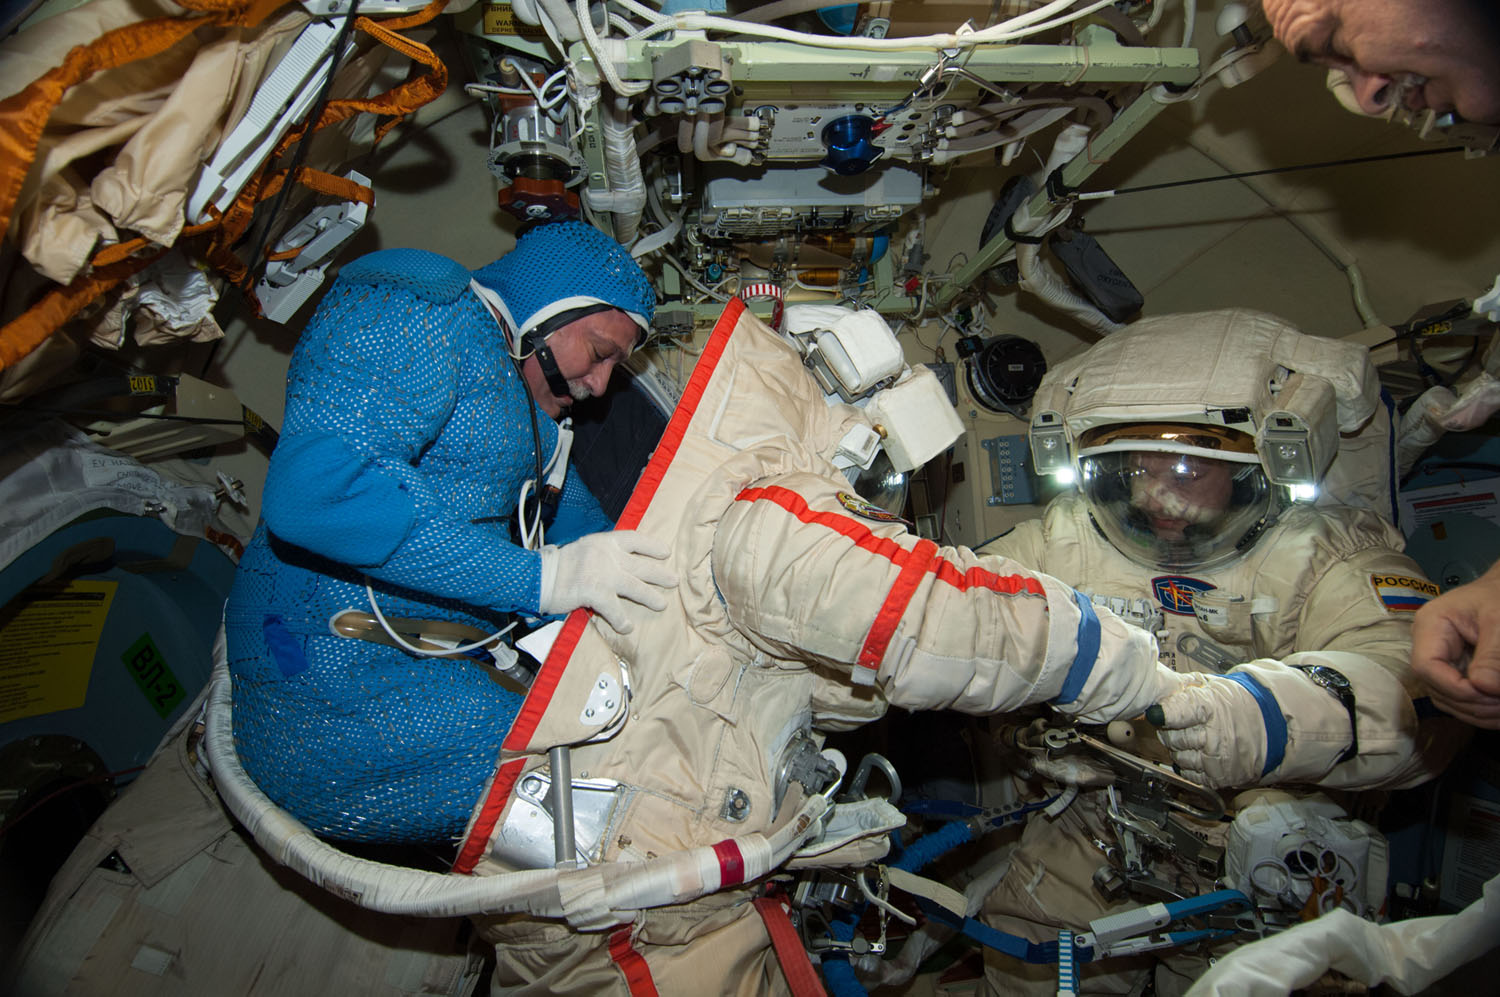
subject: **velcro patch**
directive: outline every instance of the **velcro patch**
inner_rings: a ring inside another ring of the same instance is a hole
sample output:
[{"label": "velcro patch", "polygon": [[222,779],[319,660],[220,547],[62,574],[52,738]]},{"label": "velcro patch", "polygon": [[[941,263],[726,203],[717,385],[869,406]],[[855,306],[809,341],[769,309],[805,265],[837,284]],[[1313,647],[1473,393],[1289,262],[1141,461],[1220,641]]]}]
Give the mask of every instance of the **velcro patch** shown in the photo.
[{"label": "velcro patch", "polygon": [[1389,612],[1413,612],[1440,593],[1440,587],[1431,581],[1413,576],[1389,574],[1371,574],[1371,581],[1377,596]]}]

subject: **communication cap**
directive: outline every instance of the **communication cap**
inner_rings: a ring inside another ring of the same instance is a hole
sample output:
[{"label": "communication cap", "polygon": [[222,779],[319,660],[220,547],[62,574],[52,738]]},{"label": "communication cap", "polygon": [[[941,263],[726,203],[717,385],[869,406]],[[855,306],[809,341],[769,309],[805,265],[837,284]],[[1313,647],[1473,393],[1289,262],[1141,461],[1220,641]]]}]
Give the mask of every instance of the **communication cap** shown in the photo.
[{"label": "communication cap", "polygon": [[623,246],[594,227],[575,220],[539,225],[524,232],[511,251],[474,274],[477,281],[499,294],[506,319],[517,333],[524,336],[563,314],[604,305],[624,311],[639,327],[644,338],[654,316],[655,292],[640,267]]}]

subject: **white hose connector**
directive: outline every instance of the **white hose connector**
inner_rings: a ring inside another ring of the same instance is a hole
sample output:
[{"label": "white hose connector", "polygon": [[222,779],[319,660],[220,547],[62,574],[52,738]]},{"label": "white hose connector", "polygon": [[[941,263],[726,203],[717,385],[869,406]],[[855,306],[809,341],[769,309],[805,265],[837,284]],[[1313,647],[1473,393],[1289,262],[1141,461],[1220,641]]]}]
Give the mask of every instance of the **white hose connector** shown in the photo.
[{"label": "white hose connector", "polygon": [[[431,873],[353,857],[327,844],[265,796],[241,767],[234,748],[230,675],[225,659],[218,655],[208,691],[204,747],[217,790],[229,810],[275,861],[296,871],[315,884],[366,909],[392,914],[437,917],[524,912],[540,917],[564,918],[581,931],[630,921],[637,910],[688,902],[765,876],[786,861],[803,842],[817,832],[830,805],[825,795],[810,796],[793,816],[771,834],[751,833],[716,844],[672,853],[644,862],[609,862],[574,870],[540,869],[481,876]],[[722,855],[732,853],[744,869],[734,882],[724,882]]]}]

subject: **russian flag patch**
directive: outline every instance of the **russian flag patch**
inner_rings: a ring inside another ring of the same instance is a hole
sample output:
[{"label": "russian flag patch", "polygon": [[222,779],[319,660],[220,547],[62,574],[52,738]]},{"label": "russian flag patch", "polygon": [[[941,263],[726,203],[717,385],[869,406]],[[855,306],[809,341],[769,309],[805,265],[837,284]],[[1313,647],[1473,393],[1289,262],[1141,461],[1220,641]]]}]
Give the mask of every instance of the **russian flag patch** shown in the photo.
[{"label": "russian flag patch", "polygon": [[1410,576],[1389,574],[1371,574],[1371,581],[1377,596],[1389,612],[1413,612],[1440,593],[1440,586],[1425,579]]}]

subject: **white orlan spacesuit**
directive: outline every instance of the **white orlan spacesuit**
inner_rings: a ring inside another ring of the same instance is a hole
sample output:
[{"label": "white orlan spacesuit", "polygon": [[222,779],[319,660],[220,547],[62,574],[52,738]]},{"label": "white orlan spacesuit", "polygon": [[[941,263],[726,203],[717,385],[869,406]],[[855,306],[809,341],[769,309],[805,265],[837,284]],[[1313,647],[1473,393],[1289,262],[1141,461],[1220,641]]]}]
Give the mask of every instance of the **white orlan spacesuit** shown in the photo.
[{"label": "white orlan spacesuit", "polygon": [[[1137,714],[1177,687],[1178,678],[1157,663],[1153,640],[1043,575],[913,536],[890,514],[855,496],[833,461],[884,419],[879,395],[864,409],[827,402],[793,347],[735,302],[721,318],[620,524],[670,540],[681,584],[665,613],[636,612],[632,633],[623,636],[577,612],[564,625],[502,750],[498,772],[466,835],[455,871],[494,874],[552,867],[551,823],[543,809],[553,747],[570,744],[577,853],[588,869],[566,875],[560,894],[565,920],[516,914],[486,920],[480,932],[497,947],[499,988],[523,993],[763,993],[784,991],[787,985],[756,907],[760,879],[816,828],[825,781],[820,732],[868,722],[893,704],[986,714],[1044,702],[1096,721]],[[860,864],[884,852],[884,832],[903,819],[878,808],[854,808],[793,860],[794,865]],[[610,889],[620,873],[657,862],[678,901],[631,905]],[[910,468],[951,442],[951,432],[905,462]],[[888,450],[901,435],[889,427]]]},{"label": "white orlan spacesuit", "polygon": [[[1342,433],[1352,435],[1377,415],[1378,383],[1364,348],[1304,335],[1272,316],[1250,311],[1226,311],[1143,320],[1050,370],[1033,402],[1032,443],[1039,470],[1076,466],[1080,488],[1050,503],[1041,519],[1025,523],[984,549],[1064,580],[1158,633],[1165,662],[1200,677],[1162,704],[1166,728],[1159,733],[1182,774],[1218,788],[1301,783],[1341,789],[1411,786],[1438,774],[1457,744],[1417,718],[1408,663],[1411,612],[1438,590],[1404,554],[1400,533],[1371,511],[1287,501],[1294,485],[1305,498],[1334,460]],[[985,904],[987,922],[1044,941],[1059,927],[1082,927],[1110,907],[1089,882],[1116,836],[1104,814],[1104,793],[1087,793],[1056,821],[1032,819],[1004,879]],[[1055,993],[1055,969],[1032,968],[994,954],[987,960],[988,985],[1002,992],[1023,992],[1023,978]],[[1183,895],[1211,891],[1188,863],[1158,862],[1155,878]],[[1129,965],[1102,963],[1083,992],[1124,992],[1133,980]],[[1375,861],[1366,882],[1348,883],[1349,894],[1383,896],[1383,866]],[[1215,723],[1174,731],[1209,711],[1217,712]],[[1158,973],[1158,993],[1174,987]]]}]

